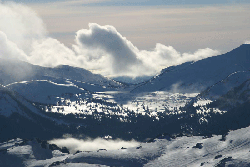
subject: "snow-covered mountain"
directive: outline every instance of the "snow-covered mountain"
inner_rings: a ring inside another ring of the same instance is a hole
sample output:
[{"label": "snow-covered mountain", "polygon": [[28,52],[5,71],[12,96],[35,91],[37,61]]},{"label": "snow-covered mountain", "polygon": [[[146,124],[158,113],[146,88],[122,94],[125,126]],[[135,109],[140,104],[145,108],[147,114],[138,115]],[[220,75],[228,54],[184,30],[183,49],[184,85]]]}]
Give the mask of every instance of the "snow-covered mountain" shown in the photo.
[{"label": "snow-covered mountain", "polygon": [[[231,91],[235,88],[240,86],[241,88],[247,89],[247,85],[246,87],[244,86],[242,87],[239,85],[245,85],[248,81],[250,78],[250,70],[248,71],[244,71],[236,72],[228,76],[224,79],[208,88],[204,91],[199,94],[201,95],[197,96],[202,99],[208,99],[212,101],[214,101],[216,100],[230,91]],[[240,99],[236,96],[237,97],[233,97],[237,100],[239,100]],[[246,90],[242,90],[240,91],[244,91]]]},{"label": "snow-covered mountain", "polygon": [[[220,85],[218,84],[210,89],[210,88],[200,94],[186,105],[182,110],[185,110],[195,120],[192,124],[193,131],[200,133],[211,134],[220,134],[224,132],[229,130],[236,129],[249,126],[250,124],[249,120],[250,118],[250,79],[248,79],[238,86],[232,88],[227,92],[218,96],[218,94],[214,95],[213,91],[217,89]],[[216,97],[216,100],[213,99]],[[230,79],[227,80],[230,81]]]},{"label": "snow-covered mountain", "polygon": [[237,72],[250,71],[250,45],[244,44],[239,47],[225,54],[217,56],[212,57],[198,61],[194,62],[186,63],[176,66],[172,66],[163,70],[160,75],[156,76],[147,82],[144,83],[135,88],[132,92],[143,92],[163,91],[163,90],[179,92],[199,92],[216,83]]},{"label": "snow-covered mountain", "polygon": [[1,78],[0,80],[0,84],[5,85],[11,84],[16,82],[36,80],[43,80],[54,81],[58,83],[63,83],[67,80],[75,81],[79,81],[78,85],[79,84],[84,85],[88,88],[88,87],[92,87],[93,92],[94,90],[93,86],[94,87],[100,87],[99,89],[103,87],[108,88],[114,88],[122,86],[120,83],[104,77],[100,75],[91,73],[91,72],[82,68],[73,67],[65,65],[58,66],[54,68],[44,67],[39,66],[30,64],[29,63],[17,60],[7,59],[0,59],[0,74]]},{"label": "snow-covered mountain", "polygon": [[61,130],[62,128],[67,126],[66,122],[65,122],[58,117],[52,117],[48,115],[21,96],[14,92],[8,89],[1,87],[0,90],[0,127],[1,140],[5,140],[11,138],[19,136],[19,137],[28,138],[36,136],[42,138],[46,138],[54,136],[60,136],[63,134]]}]

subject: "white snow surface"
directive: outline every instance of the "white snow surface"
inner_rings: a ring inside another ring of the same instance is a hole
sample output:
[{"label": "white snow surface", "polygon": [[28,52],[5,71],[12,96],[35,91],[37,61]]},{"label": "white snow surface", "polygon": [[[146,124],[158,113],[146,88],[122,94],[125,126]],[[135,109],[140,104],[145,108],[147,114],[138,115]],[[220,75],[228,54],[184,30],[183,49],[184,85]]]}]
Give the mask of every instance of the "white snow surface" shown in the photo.
[{"label": "white snow surface", "polygon": [[[222,136],[220,135],[215,135],[210,138],[205,138],[201,136],[185,137],[179,137],[175,139],[156,139],[151,143],[141,143],[140,146],[128,148],[112,150],[102,150],[102,149],[94,151],[81,152],[74,154],[66,154],[56,150],[52,151],[48,149],[41,148],[35,140],[31,141],[28,141],[26,145],[21,146],[17,145],[23,140],[19,139],[11,140],[0,144],[0,163],[6,166],[49,166],[54,162],[59,161],[59,166],[92,166],[96,165],[111,166],[202,166],[215,166],[220,164],[224,164],[224,166],[228,166],[232,165],[237,166],[250,166],[250,127],[248,127],[229,132],[225,141],[221,140]],[[202,143],[202,148],[193,148],[198,143]]]},{"label": "white snow surface", "polygon": [[[88,84],[86,83],[69,80],[57,80],[53,81],[45,80],[34,80],[30,81],[25,81],[12,83],[5,86],[5,87],[17,92],[26,99],[33,103],[42,105],[41,109],[47,112],[53,112],[61,114],[81,114],[90,115],[94,112],[115,115],[121,115],[121,121],[127,121],[125,117],[127,117],[127,112],[133,111],[136,114],[140,114],[144,115],[147,114],[151,117],[158,119],[158,113],[169,111],[167,114],[178,114],[181,112],[180,107],[184,107],[189,102],[194,99],[197,93],[173,93],[165,91],[160,91],[136,94],[130,92],[125,89],[117,90],[102,88],[102,91],[92,92],[83,88],[83,84]],[[97,90],[101,90],[99,86]]]},{"label": "white snow surface", "polygon": [[45,114],[25,98],[14,92],[13,91],[6,88],[1,88],[0,91],[0,115],[2,115],[6,117],[10,117],[13,113],[17,113],[29,119],[35,121],[25,112],[27,112],[26,110],[30,111],[39,116],[50,120],[55,122],[58,124],[65,124],[65,122],[61,120],[46,116]]},{"label": "white snow surface", "polygon": [[54,104],[57,99],[58,95],[60,97],[65,94],[72,94],[85,93],[84,89],[79,88],[75,85],[68,81],[69,82],[63,83],[56,83],[51,81],[45,80],[36,80],[34,81],[25,81],[13,83],[5,86],[6,87],[19,93],[20,95],[33,102],[37,102],[46,104],[50,104],[50,103]]}]

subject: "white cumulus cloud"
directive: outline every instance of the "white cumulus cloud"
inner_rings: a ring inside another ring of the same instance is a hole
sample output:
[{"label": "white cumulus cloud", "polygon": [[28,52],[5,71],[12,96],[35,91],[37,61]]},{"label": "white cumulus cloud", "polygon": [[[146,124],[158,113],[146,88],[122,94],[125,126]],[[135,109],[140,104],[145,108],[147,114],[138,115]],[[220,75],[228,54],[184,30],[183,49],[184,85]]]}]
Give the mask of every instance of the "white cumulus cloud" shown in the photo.
[{"label": "white cumulus cloud", "polygon": [[[95,23],[89,23],[89,29],[83,29],[78,31],[76,37],[77,46],[75,46],[76,50],[85,50],[85,53],[94,50],[95,54],[90,54],[90,60],[95,59],[100,60],[104,60],[102,61],[108,60],[108,62],[102,62],[108,65],[104,68],[109,68],[111,75],[130,75],[134,73],[141,73],[141,70],[149,69],[144,66],[142,62],[137,55],[139,51],[135,46],[118,32],[114,27],[109,25],[101,26]],[[106,59],[100,59],[103,55]],[[97,55],[102,55],[101,57]]]},{"label": "white cumulus cloud", "polygon": [[[184,53],[182,54],[177,51],[171,46],[166,46],[162,44],[157,44],[154,50],[150,51],[144,50],[140,50],[136,47],[128,40],[124,37],[111,25],[101,26],[95,23],[89,23],[89,29],[83,29],[78,31],[76,37],[76,43],[78,44],[73,46],[79,55],[88,55],[88,61],[85,62],[89,68],[95,62],[95,67],[101,68],[102,67],[109,69],[109,74],[115,76],[124,75],[131,76],[150,75],[154,75],[158,72],[163,68],[173,65],[176,65],[190,61],[195,61],[203,59],[209,57],[218,55],[219,51],[214,50],[207,48],[198,50],[194,53]],[[92,60],[95,60],[93,63]]]}]

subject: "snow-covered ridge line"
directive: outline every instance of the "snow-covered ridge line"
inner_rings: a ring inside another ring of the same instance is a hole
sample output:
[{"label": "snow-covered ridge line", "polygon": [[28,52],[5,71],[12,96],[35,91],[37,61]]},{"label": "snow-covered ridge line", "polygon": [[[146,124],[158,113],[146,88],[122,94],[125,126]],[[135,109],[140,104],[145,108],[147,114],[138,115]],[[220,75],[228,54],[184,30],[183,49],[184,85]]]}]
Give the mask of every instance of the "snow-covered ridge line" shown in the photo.
[{"label": "snow-covered ridge line", "polygon": [[[55,85],[62,86],[75,86],[73,83],[68,81],[69,84],[61,84],[54,82],[50,80],[32,80],[28,81],[21,81],[8,84],[3,87],[7,87],[15,84],[24,84],[32,82],[47,82],[51,83]],[[66,81],[67,83],[67,80]]]},{"label": "snow-covered ridge line", "polygon": [[250,72],[250,70],[246,71],[237,71],[230,74],[220,81],[219,81],[211,86],[207,88],[206,92],[207,91],[210,91],[212,87],[213,87],[219,84],[224,82],[229,78],[234,75],[240,73],[245,73]]},{"label": "snow-covered ridge line", "polygon": [[197,99],[201,98],[211,100],[213,101],[217,99],[221,96],[225,94],[236,87],[240,86],[243,83],[248,79],[250,79],[250,70],[246,71],[237,71],[229,75],[225,78],[209,87],[198,95],[197,98]]},{"label": "snow-covered ridge line", "polygon": [[48,67],[42,67],[37,65],[33,65],[26,62],[23,62],[18,60],[4,59],[0,59],[0,73],[1,77],[0,84],[5,85],[11,84],[11,83],[24,81],[39,80],[50,80],[65,79],[76,80],[80,81],[85,82],[102,85],[104,86],[111,85],[120,87],[124,85],[118,82],[108,78],[102,76],[98,74],[94,74],[91,72],[82,68],[73,67],[69,66],[60,66],[52,68]]}]

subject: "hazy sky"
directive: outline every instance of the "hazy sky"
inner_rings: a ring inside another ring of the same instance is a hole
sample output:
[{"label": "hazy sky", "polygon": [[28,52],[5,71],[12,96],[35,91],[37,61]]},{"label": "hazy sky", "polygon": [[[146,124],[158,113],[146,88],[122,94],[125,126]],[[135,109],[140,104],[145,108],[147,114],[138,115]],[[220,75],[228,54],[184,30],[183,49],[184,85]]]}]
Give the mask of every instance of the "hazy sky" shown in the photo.
[{"label": "hazy sky", "polygon": [[[101,73],[105,75],[117,75],[113,73],[119,69],[132,73],[139,66],[145,71],[155,69],[156,66],[163,68],[169,65],[173,65],[185,62],[184,60],[190,61],[212,56],[218,52],[223,53],[229,51],[245,42],[250,40],[250,0],[168,0],[140,0],[136,1],[128,0],[73,0],[69,1],[57,0],[29,0],[17,1],[16,2],[21,3],[29,7],[36,12],[43,22],[44,29],[51,38],[58,40],[57,43],[61,42],[60,47],[67,46],[66,51],[61,53],[66,55],[75,54],[74,51],[78,51],[77,55],[82,54],[79,48],[90,47],[101,50],[110,55],[110,61],[105,63],[112,66],[112,72]],[[116,50],[105,45],[102,45],[94,39],[103,40],[100,36],[94,34],[88,36],[88,28],[91,32],[100,33],[106,37],[116,40],[120,45],[115,46],[121,50],[121,53]],[[95,64],[87,65],[84,63],[86,69],[91,69],[95,66],[99,67],[95,71],[103,70],[103,58],[96,56],[90,56],[86,59],[90,62],[98,57],[99,65]],[[155,61],[156,58],[169,61],[165,65],[161,63],[157,63],[148,69],[143,67],[151,64],[145,60],[145,57],[151,61]],[[125,65],[131,64],[133,66],[120,68],[113,65],[123,60]],[[69,51],[76,42],[78,42],[73,52]],[[36,50],[31,53],[41,55],[40,51]],[[89,27],[89,23],[96,23],[97,25]],[[171,56],[164,59],[167,54],[171,54]],[[195,54],[196,58],[189,58]],[[111,28],[104,26],[110,24]],[[26,53],[25,48],[20,49]],[[80,33],[79,30],[87,30]],[[70,65],[76,64],[71,61]],[[83,38],[88,40],[88,44]],[[113,56],[116,54],[121,54],[118,56]],[[178,57],[178,61],[173,55]],[[180,61],[180,57],[185,58]],[[47,61],[45,66],[49,66]],[[138,75],[143,75],[139,71]],[[125,60],[126,55],[129,59]],[[156,55],[150,58],[150,55]],[[2,0],[3,3],[8,1]],[[42,48],[40,44],[38,48]],[[202,57],[198,55],[202,53]],[[94,47],[99,45],[99,48]],[[118,75],[123,75],[123,72]],[[81,60],[83,62],[87,60]]]},{"label": "hazy sky", "polygon": [[[83,4],[87,4],[93,6],[104,6],[108,5],[115,6],[121,6],[119,5],[126,6],[143,5],[143,6],[147,5],[151,6],[156,5],[173,5],[200,4],[219,4],[238,3],[249,3],[249,0],[202,0],[204,1],[198,0],[73,0],[71,1],[78,2],[79,2]],[[56,2],[64,2],[68,0],[21,0],[23,1],[17,0],[11,0],[15,2],[32,3],[37,3]],[[8,0],[1,0],[4,1],[10,1]]]},{"label": "hazy sky", "polygon": [[222,52],[231,50],[250,38],[250,0],[160,0],[73,0],[69,1],[59,0],[29,0],[17,1],[15,2],[21,2],[29,5],[41,16],[46,25],[48,30],[51,35],[64,43],[69,47],[74,40],[75,32],[83,28],[88,28],[88,23],[97,23],[100,25],[112,25],[124,36],[140,49],[153,49],[156,43],[160,43],[172,46],[181,52],[192,52],[198,49],[209,47],[209,48],[222,50]]}]

